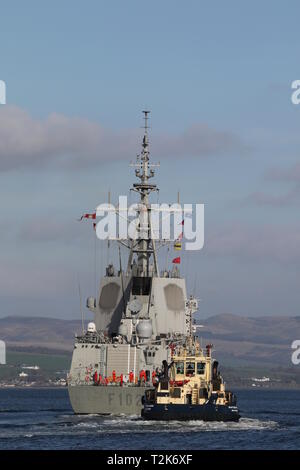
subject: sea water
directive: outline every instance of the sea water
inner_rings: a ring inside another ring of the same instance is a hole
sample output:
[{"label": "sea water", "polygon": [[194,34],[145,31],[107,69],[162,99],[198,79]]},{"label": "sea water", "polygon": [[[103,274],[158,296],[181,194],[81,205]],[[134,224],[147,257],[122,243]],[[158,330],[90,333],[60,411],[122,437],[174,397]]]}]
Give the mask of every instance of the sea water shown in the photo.
[{"label": "sea water", "polygon": [[181,422],[158,422],[144,421],[138,416],[120,416],[74,415],[69,402],[67,389],[63,388],[52,389],[10,388],[0,390],[0,449],[109,449],[113,450],[128,449],[184,450],[193,449],[300,449],[300,391],[278,391],[267,389],[243,390],[237,391],[238,403],[242,417],[238,423],[226,423],[197,421]]}]

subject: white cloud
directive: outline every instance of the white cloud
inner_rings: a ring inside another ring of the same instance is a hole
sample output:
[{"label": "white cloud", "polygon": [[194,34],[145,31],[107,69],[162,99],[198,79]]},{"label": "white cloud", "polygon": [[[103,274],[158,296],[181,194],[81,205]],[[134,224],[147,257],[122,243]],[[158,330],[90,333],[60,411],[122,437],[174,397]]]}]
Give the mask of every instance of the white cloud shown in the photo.
[{"label": "white cloud", "polygon": [[[135,156],[139,150],[139,143],[141,139],[140,130],[127,130],[118,132],[106,129],[98,123],[83,118],[66,116],[54,113],[43,119],[36,119],[30,116],[28,112],[15,106],[5,106],[0,109],[0,172],[21,167],[37,168],[47,164],[53,164],[55,168],[68,166],[77,169],[98,164],[104,161],[123,158],[129,160]],[[228,132],[215,130],[202,123],[193,126],[178,135],[162,134],[150,136],[155,153],[159,157],[184,157],[189,156],[200,157],[224,154],[234,151],[243,152],[245,148],[236,136]]]}]

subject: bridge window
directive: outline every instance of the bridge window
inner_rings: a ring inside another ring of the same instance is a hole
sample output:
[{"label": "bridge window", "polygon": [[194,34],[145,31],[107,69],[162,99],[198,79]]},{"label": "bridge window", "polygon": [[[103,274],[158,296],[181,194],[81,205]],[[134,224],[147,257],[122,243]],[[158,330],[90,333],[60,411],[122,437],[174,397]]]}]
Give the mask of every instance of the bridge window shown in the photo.
[{"label": "bridge window", "polygon": [[204,375],[205,373],[205,363],[201,362],[199,363],[197,363],[197,374],[200,375]]},{"label": "bridge window", "polygon": [[195,363],[193,362],[187,362],[186,367],[186,375],[189,376],[194,376],[195,374]]},{"label": "bridge window", "polygon": [[184,374],[184,362],[176,362],[176,374]]}]

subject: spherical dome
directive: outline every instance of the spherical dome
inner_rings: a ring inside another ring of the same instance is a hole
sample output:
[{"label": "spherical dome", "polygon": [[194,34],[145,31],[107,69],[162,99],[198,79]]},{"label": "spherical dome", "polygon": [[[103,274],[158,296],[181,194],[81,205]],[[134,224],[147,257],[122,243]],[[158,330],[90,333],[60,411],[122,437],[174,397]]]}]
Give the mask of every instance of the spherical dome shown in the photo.
[{"label": "spherical dome", "polygon": [[136,328],[137,335],[141,338],[151,338],[152,334],[152,321],[148,319],[146,320],[140,320]]},{"label": "spherical dome", "polygon": [[96,326],[94,322],[90,322],[89,324],[88,322],[88,326],[87,331],[90,332],[96,332]]}]

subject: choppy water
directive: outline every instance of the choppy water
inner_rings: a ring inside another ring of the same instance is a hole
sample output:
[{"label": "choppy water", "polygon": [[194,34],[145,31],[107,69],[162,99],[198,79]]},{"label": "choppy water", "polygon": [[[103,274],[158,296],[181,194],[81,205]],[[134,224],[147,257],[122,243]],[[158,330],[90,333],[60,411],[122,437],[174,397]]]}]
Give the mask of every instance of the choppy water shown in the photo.
[{"label": "choppy water", "polygon": [[0,389],[0,449],[161,449],[300,449],[300,391],[283,391],[259,390],[239,391],[237,395],[242,417],[239,423],[206,423],[201,421],[179,422],[155,422],[143,421],[137,416],[103,417],[95,415],[83,416],[74,415],[70,406],[66,389]]}]

